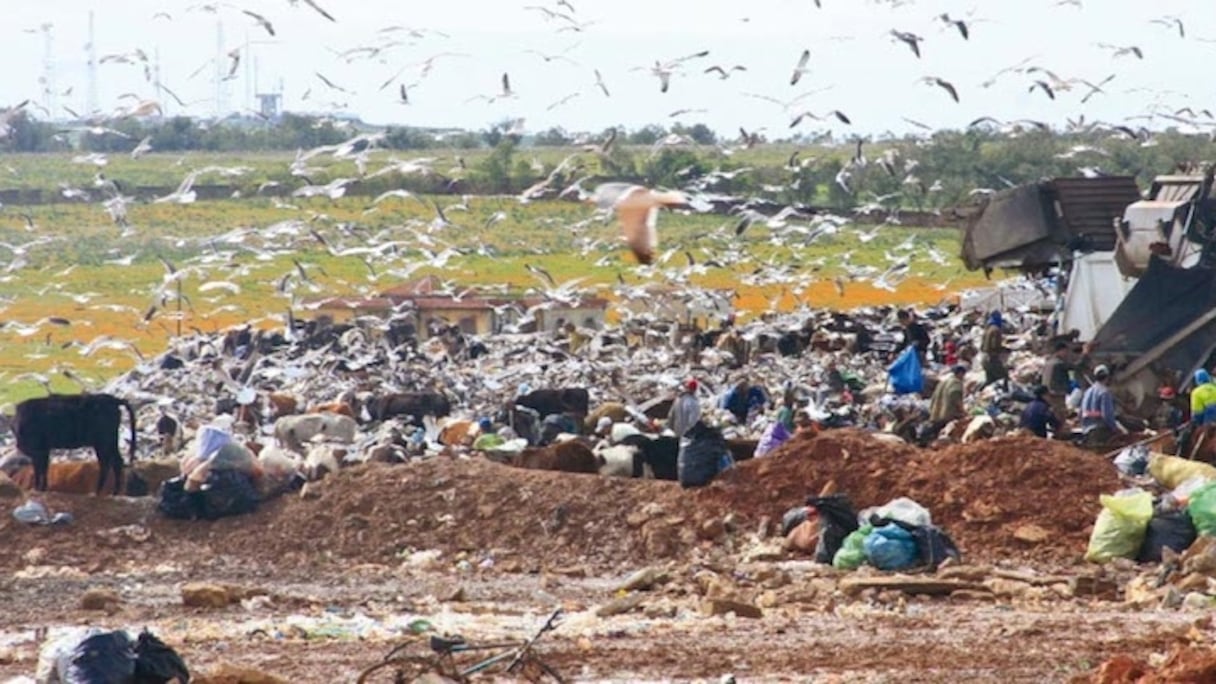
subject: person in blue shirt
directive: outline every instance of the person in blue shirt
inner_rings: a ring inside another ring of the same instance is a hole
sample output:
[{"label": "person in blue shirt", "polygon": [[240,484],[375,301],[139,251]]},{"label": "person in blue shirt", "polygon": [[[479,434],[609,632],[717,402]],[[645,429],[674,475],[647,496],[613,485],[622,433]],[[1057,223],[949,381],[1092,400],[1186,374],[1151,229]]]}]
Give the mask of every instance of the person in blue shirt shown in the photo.
[{"label": "person in blue shirt", "polygon": [[762,411],[769,402],[768,397],[763,388],[757,385],[750,385],[746,379],[741,379],[738,384],[723,396],[720,407],[730,412],[736,419],[739,424],[745,424],[752,413]]},{"label": "person in blue shirt", "polygon": [[1042,438],[1047,438],[1049,427],[1053,435],[1061,430],[1061,421],[1055,414],[1047,400],[1048,390],[1047,386],[1039,385],[1034,390],[1034,399],[1028,403],[1020,417],[1019,428]]},{"label": "person in blue shirt", "polygon": [[1098,365],[1094,371],[1094,382],[1083,394],[1080,409],[1081,428],[1087,443],[1093,445],[1105,443],[1117,432],[1124,431],[1117,421],[1113,394],[1106,384],[1109,378],[1109,369],[1104,365]]}]

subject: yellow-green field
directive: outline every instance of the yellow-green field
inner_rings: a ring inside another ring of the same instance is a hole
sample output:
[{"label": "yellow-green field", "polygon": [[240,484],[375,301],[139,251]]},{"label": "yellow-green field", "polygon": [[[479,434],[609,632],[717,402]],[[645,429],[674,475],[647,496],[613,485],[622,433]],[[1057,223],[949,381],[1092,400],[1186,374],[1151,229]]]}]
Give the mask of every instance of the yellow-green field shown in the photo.
[{"label": "yellow-green field", "polygon": [[[590,206],[568,201],[519,202],[514,198],[391,198],[372,208],[369,199],[287,200],[291,209],[264,198],[176,204],[134,204],[129,209],[130,228],[124,233],[95,202],[0,209],[0,355],[0,405],[43,392],[29,372],[51,375],[54,388],[73,392],[76,386],[62,375],[65,368],[96,383],[124,371],[136,362],[123,351],[105,350],[82,356],[83,347],[104,334],[132,341],[146,357],[161,352],[177,330],[176,302],[156,293],[176,293],[176,282],[167,285],[163,257],[182,273],[182,331],[215,331],[242,321],[259,320],[268,327],[291,306],[298,316],[308,317],[307,303],[332,295],[367,295],[431,273],[458,284],[507,284],[521,289],[540,285],[523,265],[542,266],[559,282],[582,277],[610,300],[619,278],[630,284],[684,277],[696,285],[733,291],[741,311],[765,310],[774,300],[785,310],[798,304],[841,308],[880,303],[936,303],[953,291],[983,282],[982,275],[966,273],[957,263],[958,241],[955,230],[886,226],[865,244],[857,237],[863,229],[852,225],[808,244],[795,234],[777,242],[774,232],[758,223],[736,238],[734,217],[664,212],[659,221],[660,251],[677,248],[657,274],[646,275],[622,248],[615,222],[594,221]],[[848,283],[842,297],[832,279],[843,273],[842,256],[847,253],[853,266],[889,266],[887,257],[913,236],[917,246],[910,277],[893,293],[860,281]],[[682,273],[689,252],[699,265],[713,258],[723,260],[736,247],[744,256],[729,268],[708,267]],[[382,255],[361,259],[331,252],[389,244]],[[784,268],[813,278],[806,286],[769,275]],[[441,270],[430,265],[430,257],[449,248],[460,250]],[[928,245],[951,257],[946,266],[922,256]],[[435,227],[432,199],[443,207],[451,225]],[[200,291],[205,283],[230,280],[241,288],[236,294],[216,286]],[[66,318],[70,326],[45,321],[49,316]],[[144,315],[155,302],[159,310],[145,323]],[[299,259],[309,279],[301,277],[293,259]],[[9,161],[18,168],[28,160],[19,157]],[[311,230],[330,243],[328,251]]]}]

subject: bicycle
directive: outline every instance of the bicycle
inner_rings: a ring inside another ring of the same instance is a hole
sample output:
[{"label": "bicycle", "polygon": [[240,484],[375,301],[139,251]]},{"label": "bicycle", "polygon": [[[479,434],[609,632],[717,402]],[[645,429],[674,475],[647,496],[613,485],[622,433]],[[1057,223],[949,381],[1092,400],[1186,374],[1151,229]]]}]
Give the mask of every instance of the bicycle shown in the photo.
[{"label": "bicycle", "polygon": [[[436,674],[463,684],[473,677],[509,660],[504,673],[520,676],[531,682],[540,682],[547,676],[559,684],[566,684],[560,674],[537,655],[533,649],[536,643],[545,633],[556,629],[562,612],[560,608],[553,612],[537,632],[523,642],[480,644],[469,643],[459,636],[449,638],[433,635],[429,638],[429,653],[423,654],[405,652],[417,642],[409,642],[396,646],[377,663],[363,670],[356,684],[369,684],[376,682],[407,684],[427,674]],[[466,666],[457,665],[456,654],[499,649],[506,649],[489,657]],[[391,675],[391,679],[380,678],[372,679],[372,674]]]}]

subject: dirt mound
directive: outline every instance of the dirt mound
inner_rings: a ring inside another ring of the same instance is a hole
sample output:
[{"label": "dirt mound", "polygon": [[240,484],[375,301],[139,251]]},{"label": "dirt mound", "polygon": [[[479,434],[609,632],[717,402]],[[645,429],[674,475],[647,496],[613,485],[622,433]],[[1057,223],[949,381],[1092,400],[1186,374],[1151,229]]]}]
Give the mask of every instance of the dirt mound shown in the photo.
[{"label": "dirt mound", "polygon": [[1099,506],[1097,496],[1120,488],[1114,468],[1104,458],[1060,443],[1028,437],[1012,437],[934,451],[881,442],[864,433],[842,429],[811,438],[796,438],[767,457],[740,464],[736,474],[697,493],[701,505],[734,511],[747,517],[778,516],[788,506],[797,505],[806,495],[827,489],[848,494],[858,509],[882,504],[898,496],[908,496],[930,509],[935,523],[945,529],[968,555],[985,558],[1074,559],[1082,553]]},{"label": "dirt mound", "polygon": [[1162,666],[1155,669],[1145,662],[1126,655],[1118,655],[1105,662],[1091,674],[1073,679],[1073,684],[1205,684],[1216,680],[1216,650],[1210,647],[1176,647]]},{"label": "dirt mound", "polygon": [[[237,517],[216,522],[215,534],[222,534],[230,553],[305,556],[326,553],[373,562],[396,562],[402,549],[441,549],[450,553],[467,550],[477,557],[493,552],[499,564],[509,555],[521,569],[577,564],[618,565],[647,555],[645,535],[625,523],[626,517],[650,503],[679,499],[679,487],[673,483],[609,478],[593,475],[517,469],[484,460],[440,458],[407,466],[368,465],[351,468],[316,485],[317,499],[288,496],[269,505],[269,515],[252,525]],[[673,512],[670,504],[662,512]]]},{"label": "dirt mound", "polygon": [[[490,554],[506,569],[526,570],[582,564],[614,567],[672,555],[696,540],[679,534],[699,520],[678,516],[682,492],[676,483],[518,469],[479,459],[455,459],[443,456],[405,466],[370,465],[354,467],[312,485],[308,499],[292,494],[263,504],[256,513],[209,522],[166,519],[155,510],[156,500],[47,494],[43,499],[53,512],[70,511],[76,520],[67,526],[24,526],[6,515],[0,522],[0,534],[22,552],[0,556],[0,568],[19,568],[29,564],[108,569],[138,554],[186,565],[221,553],[231,557],[311,564],[330,556],[360,562],[397,564],[406,549],[440,549],[449,554],[467,550],[475,563]],[[38,548],[33,559],[22,557],[25,551]],[[129,536],[123,526],[140,526]]]},{"label": "dirt mound", "polygon": [[[168,520],[156,512],[154,499],[139,500],[51,495],[44,498],[52,512],[70,511],[76,522],[62,527],[28,527],[4,515],[0,534],[21,552],[0,556],[0,570],[34,565],[66,565],[87,569],[112,568],[131,559],[152,557],[189,566],[222,553],[235,559],[270,559],[306,565],[332,558],[395,565],[408,549],[469,552],[472,563],[491,555],[500,570],[530,570],[574,565],[622,567],[683,554],[696,544],[705,520],[734,512],[748,531],[764,516],[776,521],[784,510],[825,487],[848,494],[858,508],[879,505],[902,494],[923,503],[969,557],[991,560],[1018,558],[1037,561],[1077,560],[1099,509],[1097,496],[1119,488],[1113,467],[1102,458],[1061,444],[1030,438],[1010,438],[934,451],[884,443],[858,431],[833,431],[815,438],[797,438],[768,457],[745,462],[708,488],[684,492],[676,483],[518,469],[483,460],[441,457],[404,466],[371,465],[354,467],[311,486],[312,497],[289,495],[262,505],[255,514],[207,522]],[[33,560],[24,555],[29,549],[41,549]]]}]

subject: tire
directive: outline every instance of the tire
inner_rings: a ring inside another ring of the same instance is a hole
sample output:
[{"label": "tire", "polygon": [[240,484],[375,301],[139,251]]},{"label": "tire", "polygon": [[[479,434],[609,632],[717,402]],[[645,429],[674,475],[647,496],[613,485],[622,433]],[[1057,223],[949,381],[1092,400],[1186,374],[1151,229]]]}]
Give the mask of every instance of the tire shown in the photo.
[{"label": "tire", "polygon": [[409,683],[428,673],[442,674],[432,658],[423,656],[413,656],[403,655],[386,659],[367,668],[361,672],[357,680],[357,684],[394,684],[398,682]]}]

